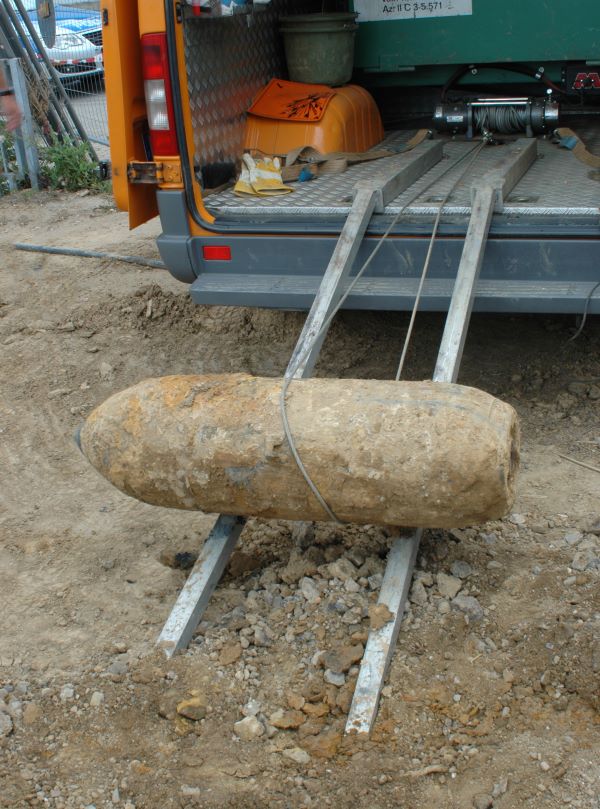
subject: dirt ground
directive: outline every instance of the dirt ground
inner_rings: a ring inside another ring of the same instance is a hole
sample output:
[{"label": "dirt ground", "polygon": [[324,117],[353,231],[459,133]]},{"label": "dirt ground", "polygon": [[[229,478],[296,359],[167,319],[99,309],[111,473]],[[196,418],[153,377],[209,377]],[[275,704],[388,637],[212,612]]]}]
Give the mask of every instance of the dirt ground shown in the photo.
[{"label": "dirt ground", "polygon": [[[596,316],[573,343],[574,317],[474,316],[460,381],[486,389],[514,405],[522,419],[523,457],[515,511],[506,520],[459,531],[426,533],[418,561],[418,570],[373,737],[367,741],[341,737],[368,625],[368,606],[375,601],[391,536],[384,530],[317,526],[313,540],[292,535],[289,523],[251,521],[187,653],[167,662],[153,645],[187,574],[173,565],[177,552],[197,553],[215,518],[145,506],[117,492],[87,465],[71,438],[87,413],[110,394],[150,375],[229,370],[277,376],[284,369],[303,320],[301,314],[193,307],[184,288],[164,272],[106,262],[18,253],[10,245],[18,240],[155,256],[156,222],[131,233],[108,197],[24,194],[0,200],[0,374],[0,806],[156,809],[171,807],[472,807],[600,807],[600,523],[600,474],[558,457],[562,454],[600,467],[600,322]],[[337,318],[318,370],[323,375],[391,378],[408,320],[403,314],[347,313]],[[406,376],[417,380],[431,375],[443,318],[420,315]]]}]

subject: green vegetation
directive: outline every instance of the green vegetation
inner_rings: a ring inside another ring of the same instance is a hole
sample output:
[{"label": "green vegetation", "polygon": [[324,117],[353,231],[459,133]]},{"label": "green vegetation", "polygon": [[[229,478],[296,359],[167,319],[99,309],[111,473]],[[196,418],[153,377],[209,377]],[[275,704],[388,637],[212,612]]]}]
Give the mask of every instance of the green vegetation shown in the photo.
[{"label": "green vegetation", "polygon": [[51,144],[40,149],[40,170],[43,183],[51,189],[73,191],[84,189],[99,191],[109,191],[109,184],[99,177],[97,165],[92,159],[86,143],[74,143],[68,139],[60,141],[55,137]]},{"label": "green vegetation", "polygon": [[[97,164],[92,160],[86,142],[74,143],[70,140],[53,137],[50,145],[38,147],[41,185],[53,190],[64,190],[72,192],[84,189],[100,192],[110,192],[110,182],[100,178]],[[0,121],[0,197],[11,191],[6,174],[8,172],[18,175],[18,167],[15,154],[13,134],[5,129],[4,122]],[[18,187],[24,187],[24,183],[19,180]]]},{"label": "green vegetation", "polygon": [[17,168],[14,147],[14,140],[12,134],[6,129],[4,121],[0,121],[0,148],[1,152],[0,157],[0,196],[4,195],[10,192],[9,182],[5,172],[16,172]]}]

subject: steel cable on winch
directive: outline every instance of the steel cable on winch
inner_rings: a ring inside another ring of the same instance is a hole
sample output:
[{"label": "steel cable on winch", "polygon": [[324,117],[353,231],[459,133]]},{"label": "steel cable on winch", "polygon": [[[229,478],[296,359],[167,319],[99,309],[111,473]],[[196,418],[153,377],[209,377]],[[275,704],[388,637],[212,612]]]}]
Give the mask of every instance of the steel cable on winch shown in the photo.
[{"label": "steel cable on winch", "polygon": [[286,397],[297,371],[314,346],[325,334],[334,318],[348,298],[357,282],[368,268],[406,209],[433,186],[470,156],[472,157],[467,166],[452,185],[440,204],[430,239],[429,246],[414,304],[396,379],[399,379],[415,319],[435,240],[444,208],[450,197],[474,163],[488,141],[484,140],[461,157],[406,202],[394,216],[390,224],[368,257],[354,277],[315,336],[298,356],[294,365],[287,371],[281,388],[279,400],[282,422],[286,439],[294,460],[311,491],[325,512],[332,521],[343,524],[323,497],[307,470],[298,452],[288,419]]},{"label": "steel cable on winch", "polygon": [[513,134],[526,131],[529,124],[531,112],[529,106],[525,107],[519,107],[507,105],[485,107],[475,110],[475,122],[478,131],[482,132],[487,131],[491,131],[502,134]]},{"label": "steel cable on winch", "polygon": [[452,194],[472,167],[488,140],[484,139],[470,154],[474,155],[472,159],[464,170],[453,184],[440,203],[434,224],[425,260],[413,306],[409,323],[397,371],[394,380],[399,382],[405,362],[424,285],[428,272],[434,245],[442,215],[444,208]]}]

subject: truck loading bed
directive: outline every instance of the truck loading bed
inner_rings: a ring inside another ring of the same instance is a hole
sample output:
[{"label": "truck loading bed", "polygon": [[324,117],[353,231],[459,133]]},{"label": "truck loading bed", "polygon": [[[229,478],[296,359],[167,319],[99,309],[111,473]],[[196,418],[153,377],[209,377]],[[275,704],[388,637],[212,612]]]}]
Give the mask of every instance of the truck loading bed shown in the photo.
[{"label": "truck loading bed", "polygon": [[[600,212],[600,186],[590,167],[577,160],[571,152],[544,138],[539,138],[537,161],[514,189],[503,212],[504,217],[559,218],[562,226],[566,219],[597,225]],[[371,175],[375,166],[382,169],[392,158],[383,158],[375,163],[363,163],[351,167],[342,174],[326,175],[304,183],[293,183],[294,193],[275,197],[238,196],[231,188],[206,197],[206,208],[218,219],[222,217],[250,218],[258,215],[263,219],[287,218],[293,215],[321,217],[345,217],[350,209],[353,187],[360,180]],[[425,223],[437,214],[440,201],[451,187],[464,167],[459,161],[475,147],[472,141],[448,139],[444,142],[444,159],[401,194],[386,209],[385,214],[395,215],[406,205],[403,215],[407,217],[422,217]],[[503,146],[492,146],[482,151],[468,175],[462,180],[444,208],[445,215],[467,219],[471,211],[470,187],[502,158]],[[378,147],[400,148],[414,135],[414,131],[399,131],[391,134]],[[577,131],[592,151],[600,151],[600,129],[589,127]],[[450,162],[456,163],[456,169],[448,171]],[[434,189],[428,187],[439,177]]]},{"label": "truck loading bed", "polygon": [[[570,151],[545,138],[537,138],[537,158],[508,196],[502,211],[494,214],[474,304],[477,311],[583,312],[587,305],[590,312],[600,311],[600,300],[587,300],[598,279],[600,187],[593,171]],[[266,242],[249,234],[227,236],[233,258],[227,263],[205,261],[190,289],[196,303],[257,305],[262,307],[309,309],[342,224],[351,207],[354,186],[399,158],[393,157],[353,166],[343,173],[294,184],[294,193],[277,197],[240,197],[231,188],[208,196],[205,201],[218,229],[279,234]],[[464,237],[471,214],[471,194],[478,181],[501,161],[512,140],[506,138],[506,145],[484,147],[461,180],[469,159],[463,159],[477,147],[472,141],[442,138],[443,158],[386,206],[384,214],[374,214],[356,260],[355,272],[368,257],[378,237],[397,214],[401,214],[391,237],[383,244],[371,266],[356,285],[344,306],[356,309],[410,309],[414,302],[434,220],[444,199],[449,192],[420,306],[424,310],[444,310],[450,301]],[[578,132],[591,150],[600,148],[600,132],[579,127]],[[385,145],[400,148],[414,133],[398,131],[387,137]],[[302,231],[322,234],[302,239]],[[196,256],[206,242],[200,239]]]},{"label": "truck loading bed", "polygon": [[[475,311],[600,313],[600,296],[594,291],[600,267],[600,188],[597,169],[551,139],[556,127],[571,127],[592,154],[600,154],[600,89],[585,59],[597,52],[594,31],[585,39],[571,31],[567,56],[550,36],[538,41],[539,62],[530,64],[528,40],[539,32],[534,20],[509,54],[504,38],[490,38],[497,16],[482,7],[473,16],[359,25],[355,66],[351,85],[370,95],[379,123],[377,135],[353,146],[351,138],[367,131],[375,119],[352,114],[340,124],[340,141],[325,149],[309,138],[271,149],[271,135],[280,120],[274,120],[264,142],[253,140],[252,103],[274,78],[288,78],[280,27],[281,15],[320,11],[317,1],[273,0],[259,11],[230,17],[194,16],[186,5],[175,19],[167,17],[167,34],[183,189],[165,185],[155,195],[164,228],[158,243],[163,260],[175,277],[189,285],[193,301],[200,303],[309,310],[352,204],[354,186],[397,161],[396,156],[351,166],[344,172],[293,184],[294,192],[277,197],[237,196],[232,189],[243,153],[252,147],[266,154],[286,153],[302,145],[311,145],[323,152],[360,152],[378,146],[385,126],[385,145],[402,149],[418,128],[436,126],[433,143],[444,146],[440,161],[427,166],[371,217],[352,272],[356,273],[379,244],[376,255],[343,305],[351,309],[411,310],[442,201],[444,206],[420,303],[422,310],[445,311],[449,304],[470,216],[472,192],[481,178],[495,168],[516,138],[536,134],[537,158],[493,215],[474,302]],[[476,105],[482,96],[526,103],[545,113],[535,125],[504,129],[501,125],[466,129],[439,125],[438,106]],[[407,33],[429,32],[411,58],[411,69],[371,69],[371,57],[377,61],[388,48],[406,58]],[[457,185],[481,131],[492,132],[502,145],[486,146]],[[510,0],[505,35],[516,30],[511,20],[520,15],[520,0]],[[592,84],[590,90],[570,92],[566,77],[581,77]],[[439,39],[453,29],[460,30],[465,53],[455,54],[456,38]],[[482,40],[495,45],[483,54],[472,50]],[[462,70],[476,60],[481,70]],[[381,238],[396,217],[387,239]],[[432,142],[419,144],[413,154]]]}]

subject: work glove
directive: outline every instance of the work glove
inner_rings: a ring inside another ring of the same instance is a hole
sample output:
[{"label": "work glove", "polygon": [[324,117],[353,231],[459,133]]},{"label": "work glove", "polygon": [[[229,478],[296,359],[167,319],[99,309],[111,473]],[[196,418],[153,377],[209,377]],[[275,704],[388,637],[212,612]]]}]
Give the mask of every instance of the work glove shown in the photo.
[{"label": "work glove", "polygon": [[274,196],[290,193],[294,189],[283,184],[281,173],[281,164],[279,158],[262,157],[255,160],[250,154],[244,153],[242,160],[242,167],[240,176],[234,188],[234,192],[241,195]]},{"label": "work glove", "polygon": [[250,170],[244,159],[250,155],[244,155],[242,159],[241,172],[239,177],[234,187],[234,193],[241,195],[256,195],[251,185]]}]

